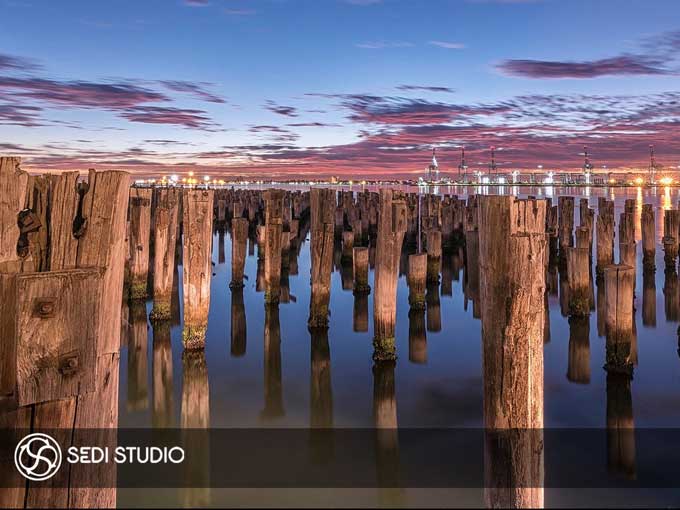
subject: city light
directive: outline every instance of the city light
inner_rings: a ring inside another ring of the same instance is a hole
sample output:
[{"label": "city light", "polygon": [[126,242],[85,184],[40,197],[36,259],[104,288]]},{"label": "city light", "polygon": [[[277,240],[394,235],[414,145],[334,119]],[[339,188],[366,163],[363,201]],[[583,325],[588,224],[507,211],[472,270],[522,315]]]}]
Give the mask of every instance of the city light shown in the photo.
[{"label": "city light", "polygon": [[638,186],[643,184],[644,183],[644,179],[640,177],[637,177],[634,181]]},{"label": "city light", "polygon": [[672,184],[673,183],[673,179],[670,177],[662,177],[659,182],[663,185],[667,186]]}]

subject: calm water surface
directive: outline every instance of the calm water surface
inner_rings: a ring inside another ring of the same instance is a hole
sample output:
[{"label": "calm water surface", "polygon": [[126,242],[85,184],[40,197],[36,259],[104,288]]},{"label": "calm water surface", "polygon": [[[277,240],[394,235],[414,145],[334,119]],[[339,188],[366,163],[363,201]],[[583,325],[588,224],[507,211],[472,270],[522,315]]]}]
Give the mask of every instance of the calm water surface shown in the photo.
[{"label": "calm water surface", "polygon": [[[279,305],[282,409],[275,413],[265,412],[264,321],[263,293],[256,292],[257,250],[246,259],[246,282],[243,297],[247,335],[241,342],[242,356],[231,354],[232,294],[228,287],[231,273],[231,239],[228,231],[223,237],[215,233],[210,316],[205,350],[208,370],[211,427],[309,427],[312,413],[311,390],[311,339],[307,326],[310,292],[309,236],[300,249],[297,274],[289,276],[290,302]],[[436,328],[436,309],[426,335],[426,363],[409,360],[409,325],[406,274],[399,277],[396,337],[398,359],[395,372],[398,427],[480,427],[483,421],[480,321],[473,317],[473,306],[464,293],[466,269],[453,272],[452,283],[430,291],[431,303],[439,294],[441,328]],[[678,301],[666,298],[662,247],[657,244],[655,289],[646,295],[656,297],[656,311],[643,322],[641,248],[639,244],[635,309],[638,355],[632,386],[632,396],[635,428],[680,426],[680,359],[678,353]],[[589,360],[579,367],[591,373],[576,383],[568,379],[570,331],[568,319],[562,315],[557,291],[549,295],[550,340],[545,345],[545,427],[606,427],[605,337],[598,335],[597,313],[590,314]],[[331,386],[324,394],[324,405],[331,407],[334,427],[373,427],[372,294],[368,298],[368,332],[353,332],[355,301],[351,288],[343,290],[341,270],[333,267],[329,337]],[[149,324],[146,350],[121,349],[119,427],[152,427],[154,333]],[[211,502],[216,505],[376,505],[382,503],[375,490],[212,490]],[[680,505],[680,490],[560,490],[546,490],[546,507],[573,504],[616,505]],[[639,217],[643,203],[655,204],[657,240],[662,236],[664,209],[678,206],[678,189],[573,189],[565,190],[565,194],[576,196],[576,222],[578,226],[578,196],[589,196],[590,207],[596,208],[598,195],[615,200],[617,223],[626,198],[637,199],[636,236],[640,236]],[[484,505],[482,490],[430,490],[400,490],[399,505]],[[181,324],[172,327],[172,388],[163,388],[172,394],[171,423],[178,427],[182,397],[182,357]],[[120,491],[118,505],[179,504],[175,491]],[[557,196],[558,190],[504,187],[473,190],[478,193],[514,193],[519,195]],[[465,196],[470,190],[451,188],[436,191]],[[131,319],[132,328],[145,318]],[[146,303],[147,316],[152,304]]]}]

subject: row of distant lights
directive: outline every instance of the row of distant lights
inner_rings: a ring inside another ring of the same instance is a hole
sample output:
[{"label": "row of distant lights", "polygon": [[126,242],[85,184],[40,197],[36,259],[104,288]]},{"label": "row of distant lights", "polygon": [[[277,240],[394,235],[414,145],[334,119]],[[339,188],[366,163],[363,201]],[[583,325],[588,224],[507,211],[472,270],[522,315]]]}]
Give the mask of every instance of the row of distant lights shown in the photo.
[{"label": "row of distant lights", "polygon": [[[178,175],[164,176],[160,180],[154,179],[139,179],[134,182],[137,184],[155,184],[158,182],[162,185],[176,185],[180,184],[195,185],[199,184],[200,180],[194,176],[194,172],[190,170],[189,176],[180,179]],[[206,175],[202,177],[203,184],[225,185],[226,181],[222,180],[212,179],[210,176]],[[659,183],[666,186],[673,184],[674,180],[670,177],[664,177],[659,179]],[[554,184],[554,176],[553,172],[548,172],[548,177],[544,179],[543,184]],[[630,184],[642,185],[646,182],[642,177],[638,177]],[[512,174],[514,179],[517,179],[518,172],[513,170]],[[613,184],[617,183],[616,179],[610,179],[609,183]],[[482,178],[483,173],[478,171],[477,174],[479,178]],[[500,177],[499,182],[505,184],[505,179]],[[264,181],[256,181],[255,184],[262,184]],[[250,181],[244,181],[243,184],[248,185]],[[365,185],[367,181],[361,181],[360,184]],[[350,186],[354,184],[353,181],[349,181]],[[308,184],[313,184],[311,180]]]}]

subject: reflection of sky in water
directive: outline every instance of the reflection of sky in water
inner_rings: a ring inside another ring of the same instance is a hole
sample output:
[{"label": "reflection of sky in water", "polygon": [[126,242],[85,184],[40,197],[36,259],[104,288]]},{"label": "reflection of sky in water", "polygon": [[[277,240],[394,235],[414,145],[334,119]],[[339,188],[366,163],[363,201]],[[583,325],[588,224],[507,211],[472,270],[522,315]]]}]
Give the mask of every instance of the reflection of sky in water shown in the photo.
[{"label": "reflection of sky in water", "polygon": [[[225,262],[218,265],[218,235],[214,237],[214,271],[206,351],[210,390],[210,421],[212,427],[256,427],[261,426],[308,427],[310,422],[311,337],[308,331],[310,258],[308,242],[303,245],[298,260],[298,274],[290,277],[290,292],[297,300],[280,306],[282,378],[284,416],[270,421],[260,419],[264,404],[263,332],[264,324],[263,293],[255,293],[256,255],[247,258],[245,272],[247,276],[244,299],[247,322],[247,347],[244,357],[232,357],[230,353],[231,294],[229,288],[231,255],[230,234],[225,235]],[[453,282],[452,296],[441,295],[441,332],[427,332],[427,363],[416,364],[409,361],[408,291],[405,275],[400,277],[398,286],[396,392],[398,420],[400,427],[469,427],[482,425],[481,322],[472,317],[472,303],[466,307],[463,292],[464,269]],[[635,427],[677,427],[680,423],[680,361],[678,357],[677,322],[667,321],[665,314],[663,252],[657,244],[656,267],[656,327],[645,327],[642,320],[642,271],[638,270],[635,302],[639,365],[635,369],[632,392]],[[598,336],[596,311],[590,315],[590,384],[576,384],[568,380],[569,326],[566,318],[561,315],[558,295],[549,295],[550,341],[545,347],[545,427],[604,427],[606,423],[605,338]],[[332,274],[329,339],[331,363],[333,422],[336,427],[373,427],[372,322],[372,294],[369,298],[369,332],[356,334],[352,329],[354,297],[351,291],[343,291],[340,272]],[[639,216],[643,202],[655,204],[658,239],[662,236],[663,224],[661,210],[675,205],[679,196],[676,189],[639,190],[635,188],[603,190],[591,189],[590,206],[596,207],[598,196],[615,197],[618,233],[618,218],[626,198],[637,199],[636,236],[640,237]],[[127,349],[121,350],[120,426],[151,426],[152,372],[152,335],[149,327],[148,368],[147,376],[149,403],[146,410],[128,411],[126,407],[127,385]],[[174,410],[179,424],[182,379],[181,330],[175,326],[172,333]],[[545,196],[548,190],[539,188],[524,193]],[[560,501],[570,501],[564,491],[553,491]],[[638,242],[638,268],[641,264],[641,247]],[[577,198],[575,218],[577,226],[579,214]],[[579,190],[573,189],[568,194],[577,195]],[[458,191],[441,188],[444,193]]]}]

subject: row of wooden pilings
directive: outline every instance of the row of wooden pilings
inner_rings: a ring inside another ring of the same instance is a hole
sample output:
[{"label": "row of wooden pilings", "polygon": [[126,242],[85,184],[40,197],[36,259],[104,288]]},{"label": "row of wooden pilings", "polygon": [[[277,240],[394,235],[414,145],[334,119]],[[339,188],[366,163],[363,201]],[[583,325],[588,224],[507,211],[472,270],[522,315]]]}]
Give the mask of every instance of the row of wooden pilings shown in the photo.
[{"label": "row of wooden pilings", "polygon": [[[205,337],[209,310],[213,231],[230,224],[232,231],[232,305],[243,299],[244,267],[249,238],[258,244],[258,288],[265,292],[265,415],[282,413],[280,339],[277,303],[291,299],[283,283],[288,273],[295,270],[294,255],[311,228],[311,293],[308,325],[320,360],[327,359],[330,280],[337,244],[341,244],[340,266],[351,267],[356,303],[367,304],[366,295],[374,292],[374,416],[385,451],[396,449],[395,342],[397,280],[401,271],[408,274],[410,319],[422,328],[422,314],[438,305],[427,297],[444,273],[443,254],[465,259],[465,294],[473,303],[473,314],[482,320],[484,375],[484,425],[492,431],[543,428],[543,344],[549,332],[546,301],[557,265],[565,276],[564,309],[575,332],[594,306],[590,263],[595,238],[597,284],[607,340],[607,385],[614,404],[607,410],[608,427],[615,432],[632,428],[631,378],[636,358],[633,312],[636,255],[634,202],[627,202],[619,220],[619,264],[614,265],[614,210],[612,201],[599,200],[597,213],[581,201],[579,227],[574,229],[574,198],[561,196],[556,207],[550,201],[496,196],[442,197],[387,190],[354,194],[314,188],[309,192],[156,188],[130,188],[125,172],[91,172],[87,182],[79,183],[77,173],[37,177],[22,172],[16,158],[1,158],[0,163],[0,235],[0,281],[3,300],[2,327],[9,332],[2,345],[3,424],[17,428],[88,428],[117,427],[119,323],[125,258],[129,259],[126,295],[142,304],[151,290],[153,331],[168,331],[179,307],[172,302],[175,267],[181,258],[184,308],[184,371],[182,427],[206,427],[209,423]],[[534,506],[542,505],[542,441],[529,433],[487,442],[504,468],[487,470],[487,499],[491,505]],[[1,491],[3,506],[115,506],[115,490],[59,489],[55,480],[54,488],[25,486],[14,491]],[[665,211],[663,244],[667,274],[676,274],[680,220],[678,211]],[[644,205],[641,226],[645,274],[654,269],[655,241],[654,208]],[[100,480],[116,474],[90,467],[86,472],[71,471],[71,476]],[[509,471],[523,490],[510,490],[494,478]],[[323,427],[333,409],[322,406],[314,422]],[[232,348],[242,333],[244,322],[232,324]],[[422,359],[423,347],[415,342],[411,359]],[[630,448],[614,448],[629,466]],[[369,286],[369,266],[375,267],[373,290]],[[146,341],[146,320],[138,336]],[[404,244],[412,251],[404,262]]]}]

